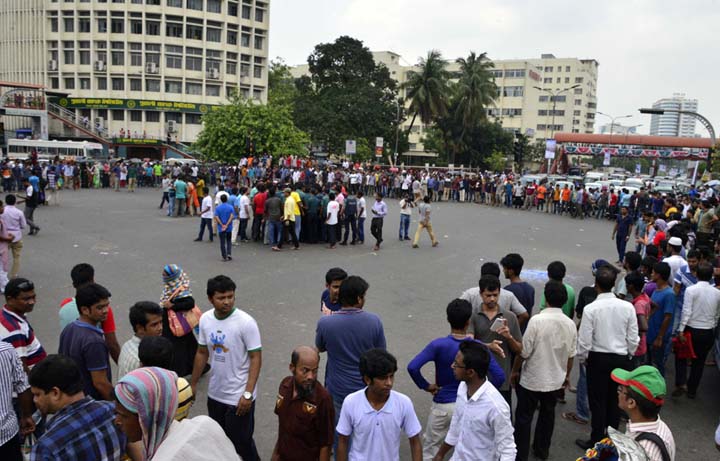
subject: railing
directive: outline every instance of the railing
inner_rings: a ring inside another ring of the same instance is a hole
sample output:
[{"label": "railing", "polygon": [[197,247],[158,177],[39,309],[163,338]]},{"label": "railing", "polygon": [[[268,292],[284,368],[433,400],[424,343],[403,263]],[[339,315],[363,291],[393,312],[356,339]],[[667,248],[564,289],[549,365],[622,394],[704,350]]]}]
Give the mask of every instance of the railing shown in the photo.
[{"label": "railing", "polygon": [[80,116],[69,110],[53,103],[48,103],[48,112],[77,128],[95,137],[105,141],[111,141],[112,137],[107,129],[103,127],[98,128],[93,126],[89,120],[86,125]]}]

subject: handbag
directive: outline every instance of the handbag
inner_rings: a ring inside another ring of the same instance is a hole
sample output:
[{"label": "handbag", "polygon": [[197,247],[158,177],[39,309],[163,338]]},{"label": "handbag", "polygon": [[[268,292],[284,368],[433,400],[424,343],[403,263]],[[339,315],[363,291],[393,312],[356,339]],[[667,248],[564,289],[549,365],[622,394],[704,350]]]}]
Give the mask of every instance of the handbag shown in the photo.
[{"label": "handbag", "polygon": [[672,337],[672,344],[673,350],[677,358],[682,360],[691,359],[696,359],[697,357],[694,350],[691,338],[691,333],[686,331],[681,334],[686,338],[684,343],[680,341],[678,337]]},{"label": "handbag", "polygon": [[[194,331],[198,327],[200,318],[202,316],[202,312],[196,304],[194,307],[189,310],[177,313],[173,308],[167,308],[169,328],[175,337],[182,337]],[[183,289],[180,285],[169,299],[171,300]]]}]

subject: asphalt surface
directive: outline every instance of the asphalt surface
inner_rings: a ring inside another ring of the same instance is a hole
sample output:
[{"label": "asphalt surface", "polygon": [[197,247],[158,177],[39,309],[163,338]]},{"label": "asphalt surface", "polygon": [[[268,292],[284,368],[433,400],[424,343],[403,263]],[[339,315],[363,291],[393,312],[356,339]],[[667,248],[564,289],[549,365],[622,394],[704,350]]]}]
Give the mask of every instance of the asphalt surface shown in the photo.
[{"label": "asphalt surface", "polygon": [[[255,439],[262,457],[269,460],[278,430],[273,410],[279,382],[287,375],[290,353],[296,345],[313,344],[325,271],[339,265],[349,273],[363,276],[370,284],[365,308],[382,316],[389,350],[397,357],[399,366],[394,389],[411,396],[420,421],[425,424],[431,401],[430,395],[416,388],[404,367],[432,339],[449,334],[444,312],[447,303],[477,283],[481,263],[498,260],[508,252],[518,252],[526,259],[523,277],[535,286],[537,306],[548,262],[561,259],[569,269],[566,281],[578,290],[591,282],[590,263],[597,258],[616,260],[610,222],[591,220],[584,221],[538,213],[466,204],[434,204],[432,222],[441,245],[432,249],[427,234],[422,237],[419,250],[397,239],[399,213],[396,201],[388,200],[390,212],[385,221],[385,240],[380,251],[373,253],[368,221],[365,246],[341,247],[331,251],[320,245],[302,245],[300,250],[275,253],[264,245],[246,244],[233,248],[233,262],[222,262],[218,243],[194,242],[199,226],[199,218],[169,218],[158,207],[161,195],[157,190],[141,190],[136,193],[87,190],[63,193],[60,207],[39,207],[34,216],[42,229],[38,236],[26,236],[20,274],[35,281],[39,301],[29,319],[47,352],[56,352],[60,333],[57,314],[61,299],[74,295],[69,274],[72,265],[85,261],[96,268],[96,281],[111,290],[120,344],[132,336],[127,316],[129,305],[140,300],[159,300],[162,292],[162,265],[176,262],[189,274],[196,299],[203,310],[211,308],[204,294],[207,278],[225,273],[238,283],[237,306],[251,314],[259,323],[263,341],[263,364],[258,387]],[[712,439],[718,419],[720,377],[716,369],[708,367],[696,400],[668,398],[661,416],[673,430],[678,449],[677,459],[719,459]],[[575,411],[574,394],[568,392],[566,405],[558,405],[551,460],[575,460],[581,453],[573,440],[589,436],[589,426],[582,427],[559,418],[562,411]],[[206,413],[205,392],[207,379],[203,379],[193,414]],[[409,459],[408,443],[402,442],[401,459]],[[426,376],[432,377],[432,366],[425,367]],[[417,219],[414,215],[410,233],[415,231]],[[672,377],[667,390],[672,392]]]}]

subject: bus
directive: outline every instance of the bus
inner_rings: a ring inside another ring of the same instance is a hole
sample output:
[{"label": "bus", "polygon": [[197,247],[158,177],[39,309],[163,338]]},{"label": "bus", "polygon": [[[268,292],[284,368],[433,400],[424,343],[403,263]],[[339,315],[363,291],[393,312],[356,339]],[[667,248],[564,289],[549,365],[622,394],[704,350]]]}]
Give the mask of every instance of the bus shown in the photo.
[{"label": "bus", "polygon": [[29,159],[33,152],[37,152],[37,156],[38,160],[51,160],[58,156],[61,160],[76,160],[82,158],[93,160],[104,158],[108,156],[104,152],[102,144],[84,141],[80,142],[72,141],[42,140],[22,139],[8,139],[7,158],[13,160],[22,160]]}]

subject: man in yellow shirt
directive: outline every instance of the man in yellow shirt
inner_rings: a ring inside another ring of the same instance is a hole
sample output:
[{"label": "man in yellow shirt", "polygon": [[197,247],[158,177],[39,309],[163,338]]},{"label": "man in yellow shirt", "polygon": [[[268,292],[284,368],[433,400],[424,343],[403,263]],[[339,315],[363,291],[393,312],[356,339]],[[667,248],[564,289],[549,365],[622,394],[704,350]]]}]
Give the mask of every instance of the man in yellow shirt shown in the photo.
[{"label": "man in yellow shirt", "polygon": [[294,231],[297,241],[299,241],[300,237],[302,221],[302,213],[301,209],[305,209],[302,200],[302,199],[298,191],[300,188],[299,184],[295,184],[293,190],[290,195],[294,201]]},{"label": "man in yellow shirt", "polygon": [[[292,197],[292,191],[289,187],[284,190],[285,203],[284,201],[284,212],[283,217],[284,227],[287,233],[291,238],[295,249],[297,250],[299,246],[297,235],[295,231],[297,222],[299,221],[300,216],[295,214],[295,211],[298,207],[297,201]],[[278,248],[282,248],[282,244],[285,240],[287,238],[283,236],[280,243],[278,244]]]}]

